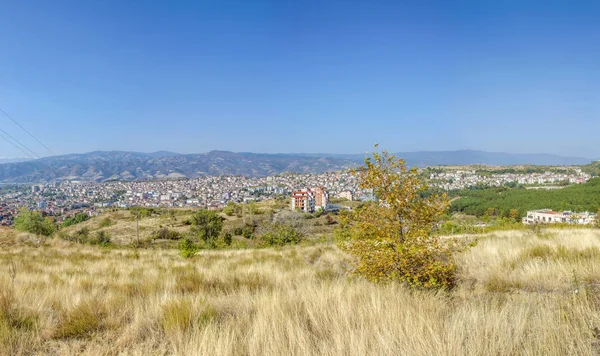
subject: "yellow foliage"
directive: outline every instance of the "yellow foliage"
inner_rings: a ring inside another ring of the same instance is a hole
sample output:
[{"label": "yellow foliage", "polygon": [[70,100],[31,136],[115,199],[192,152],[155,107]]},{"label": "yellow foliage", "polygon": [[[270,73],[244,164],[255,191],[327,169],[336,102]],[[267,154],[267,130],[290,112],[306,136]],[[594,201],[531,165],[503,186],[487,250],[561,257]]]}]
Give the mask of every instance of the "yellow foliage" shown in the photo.
[{"label": "yellow foliage", "polygon": [[404,161],[384,151],[382,153],[374,152],[372,158],[365,159],[365,165],[354,171],[361,189],[372,190],[376,199],[353,211],[341,213],[340,226],[337,232],[340,247],[356,258],[355,272],[374,282],[400,281],[414,287],[432,288],[451,287],[455,284],[455,266],[452,260],[452,254],[464,247],[453,241],[443,241],[433,234],[441,215],[447,210],[449,203],[446,195],[428,195],[426,183],[420,178],[416,167],[408,170]]}]

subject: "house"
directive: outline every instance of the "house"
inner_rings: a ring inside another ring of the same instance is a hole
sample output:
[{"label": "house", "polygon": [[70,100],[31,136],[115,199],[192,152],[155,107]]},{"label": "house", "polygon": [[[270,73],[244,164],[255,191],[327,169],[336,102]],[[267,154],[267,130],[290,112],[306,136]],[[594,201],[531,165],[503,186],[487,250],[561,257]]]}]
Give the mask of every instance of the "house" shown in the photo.
[{"label": "house", "polygon": [[352,201],[354,200],[354,195],[352,191],[350,190],[345,190],[341,192],[338,195],[339,198],[346,199]]},{"label": "house", "polygon": [[596,214],[590,213],[588,212],[576,213],[569,211],[557,212],[550,209],[542,209],[540,210],[528,211],[526,216],[521,220],[525,224],[540,224],[538,223],[549,224],[559,223],[568,224],[579,224],[584,225],[593,224],[597,218]]}]

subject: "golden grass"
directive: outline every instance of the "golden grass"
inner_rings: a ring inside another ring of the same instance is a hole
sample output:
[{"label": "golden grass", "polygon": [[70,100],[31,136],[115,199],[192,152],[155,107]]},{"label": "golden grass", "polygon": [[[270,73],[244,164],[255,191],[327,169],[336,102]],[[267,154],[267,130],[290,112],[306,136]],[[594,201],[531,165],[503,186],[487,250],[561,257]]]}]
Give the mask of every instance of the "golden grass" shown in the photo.
[{"label": "golden grass", "polygon": [[[131,210],[108,211],[81,223],[60,229],[58,233],[67,236],[74,236],[79,229],[88,228],[92,235],[99,231],[103,231],[108,234],[112,242],[118,245],[130,245],[136,241],[137,237],[136,220]],[[190,231],[190,226],[186,224],[192,217],[195,211],[187,209],[173,209],[173,216],[169,215],[165,209],[162,214],[155,214],[151,216],[145,216],[139,219],[139,237],[141,244],[147,245],[174,246],[178,243],[171,241],[162,241],[158,240],[152,241],[153,237],[158,230],[165,228],[177,232],[182,236],[186,236]],[[322,217],[312,219],[301,219],[307,233],[312,240],[323,239],[333,234],[334,225],[326,225],[326,217]],[[224,219],[224,230],[232,232],[236,227],[241,227],[255,219],[262,219],[266,215],[246,215],[241,218],[234,216],[228,216],[222,213],[220,214]],[[235,235],[234,240],[237,247],[253,247],[253,241]],[[258,204],[259,208],[263,210],[268,208],[271,201],[265,201]],[[0,230],[0,236],[9,234],[10,229]],[[35,242],[36,238],[30,235],[30,240]],[[0,248],[4,245],[0,239]]]},{"label": "golden grass", "polygon": [[[526,232],[501,232],[483,237],[474,249],[458,258],[461,279],[458,287],[450,293],[414,292],[397,285],[375,285],[347,274],[348,259],[335,247],[328,244],[257,250],[202,251],[194,258],[185,261],[173,250],[142,250],[106,249],[54,241],[40,248],[17,243],[0,250],[0,355],[168,355],[577,355],[593,355],[599,352],[600,300],[597,285],[600,281],[600,230],[555,230],[540,237]],[[8,273],[9,259],[17,260],[17,273],[13,283]]]}]

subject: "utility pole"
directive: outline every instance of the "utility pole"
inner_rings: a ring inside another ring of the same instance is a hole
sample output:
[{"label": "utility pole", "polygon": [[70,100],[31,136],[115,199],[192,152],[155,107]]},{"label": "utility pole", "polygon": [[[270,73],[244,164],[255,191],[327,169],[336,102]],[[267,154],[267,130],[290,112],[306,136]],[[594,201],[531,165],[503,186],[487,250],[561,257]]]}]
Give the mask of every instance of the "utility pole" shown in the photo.
[{"label": "utility pole", "polygon": [[139,212],[137,212],[136,215],[136,236],[137,234],[136,243],[136,248],[140,247],[139,246]]}]

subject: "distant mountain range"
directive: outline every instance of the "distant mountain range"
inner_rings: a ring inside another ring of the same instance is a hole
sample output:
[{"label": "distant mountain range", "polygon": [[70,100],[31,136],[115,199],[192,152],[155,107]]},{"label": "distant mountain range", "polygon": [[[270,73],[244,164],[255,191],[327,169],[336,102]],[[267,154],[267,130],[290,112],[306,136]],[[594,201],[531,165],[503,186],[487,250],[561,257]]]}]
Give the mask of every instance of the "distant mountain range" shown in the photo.
[{"label": "distant mountain range", "polygon": [[0,164],[9,163],[15,163],[28,161],[31,159],[25,158],[12,158],[0,157]]},{"label": "distant mountain range", "polygon": [[[150,153],[115,151],[98,151],[82,154],[73,154],[50,157],[25,162],[9,163],[0,162],[0,183],[38,183],[69,180],[94,181],[98,182],[116,180],[141,180],[191,178],[210,175],[232,175],[263,176],[279,174],[283,172],[316,173],[346,169],[362,163],[366,155],[348,154],[273,154],[239,153],[224,151],[215,151],[199,154],[181,154],[163,151]],[[594,160],[577,157],[565,157],[547,154],[516,154],[498,153],[468,150],[458,151],[431,151],[396,153],[398,157],[404,158],[409,166],[460,165],[476,164],[491,165],[519,165],[523,164],[544,165],[585,165]]]}]

